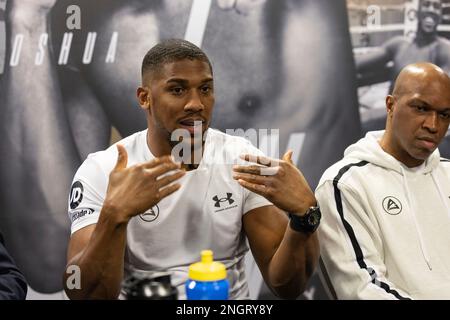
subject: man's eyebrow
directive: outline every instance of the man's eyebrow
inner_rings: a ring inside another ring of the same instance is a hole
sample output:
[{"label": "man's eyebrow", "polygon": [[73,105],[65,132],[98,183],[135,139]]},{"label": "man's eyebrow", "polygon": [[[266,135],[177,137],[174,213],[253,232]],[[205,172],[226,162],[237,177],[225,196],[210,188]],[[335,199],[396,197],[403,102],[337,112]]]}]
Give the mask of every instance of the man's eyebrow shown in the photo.
[{"label": "man's eyebrow", "polygon": [[412,98],[409,102],[410,103],[420,103],[425,105],[429,107],[433,106],[422,99],[415,97],[416,98]]},{"label": "man's eyebrow", "polygon": [[209,78],[204,78],[206,79],[202,80],[202,84],[203,83],[213,82],[213,78],[211,77],[207,77]]},{"label": "man's eyebrow", "polygon": [[[166,83],[176,83],[186,85],[189,83],[189,80],[188,80],[181,78],[171,78],[167,80]],[[201,83],[204,83],[213,82],[213,78],[211,77],[209,77],[202,80]]]},{"label": "man's eyebrow", "polygon": [[188,84],[189,82],[189,81],[185,79],[179,78],[171,78],[167,80],[166,83],[171,83]]},{"label": "man's eyebrow", "polygon": [[[415,103],[419,102],[427,106],[428,107],[433,107],[432,105],[423,100],[419,98],[414,98],[412,99],[411,99],[410,103]],[[440,112],[449,112],[450,110],[450,106],[449,106],[445,108],[444,109],[439,111]]]}]

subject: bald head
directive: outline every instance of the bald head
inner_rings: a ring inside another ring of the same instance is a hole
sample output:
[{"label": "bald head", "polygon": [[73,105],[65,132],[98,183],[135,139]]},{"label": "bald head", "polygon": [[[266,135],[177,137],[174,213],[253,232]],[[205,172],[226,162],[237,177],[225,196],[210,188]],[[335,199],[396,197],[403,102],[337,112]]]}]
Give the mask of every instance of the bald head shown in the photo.
[{"label": "bald head", "polygon": [[386,129],[380,144],[384,150],[409,167],[414,167],[420,165],[432,154],[439,144],[447,131],[450,121],[450,78],[440,67],[430,63],[415,63],[407,66],[401,71],[396,80],[393,94],[386,97],[387,118]]},{"label": "bald head", "polygon": [[393,96],[400,97],[406,94],[416,93],[420,93],[427,89],[432,90],[437,90],[437,94],[446,94],[450,97],[450,78],[441,68],[431,63],[425,62],[421,62],[408,65],[402,69],[397,78],[395,84],[393,91]]}]

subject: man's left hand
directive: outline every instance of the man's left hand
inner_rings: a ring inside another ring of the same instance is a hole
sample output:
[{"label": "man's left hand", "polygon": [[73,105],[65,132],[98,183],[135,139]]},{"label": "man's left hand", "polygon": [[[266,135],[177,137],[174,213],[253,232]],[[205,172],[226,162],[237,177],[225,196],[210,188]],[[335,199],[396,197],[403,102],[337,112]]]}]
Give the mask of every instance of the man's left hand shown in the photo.
[{"label": "man's left hand", "polygon": [[241,159],[255,164],[245,166],[237,165],[233,167],[233,178],[237,180],[242,186],[264,197],[270,201],[276,206],[284,211],[301,215],[305,214],[309,207],[316,205],[316,200],[312,191],[303,175],[294,164],[291,159],[292,151],[290,150],[283,156],[282,160],[269,158],[262,156],[255,156],[247,154],[241,155]]}]

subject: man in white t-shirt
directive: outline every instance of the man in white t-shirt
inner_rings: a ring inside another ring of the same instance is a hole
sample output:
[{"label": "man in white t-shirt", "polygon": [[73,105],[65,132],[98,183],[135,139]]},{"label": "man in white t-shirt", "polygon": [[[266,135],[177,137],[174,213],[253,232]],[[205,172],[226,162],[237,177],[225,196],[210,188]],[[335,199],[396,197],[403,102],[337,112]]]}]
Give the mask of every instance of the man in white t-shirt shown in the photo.
[{"label": "man in white t-shirt", "polygon": [[[302,174],[293,164],[288,153],[280,160],[266,158],[245,139],[224,134],[209,127],[214,101],[212,68],[208,58],[202,50],[187,41],[172,39],[161,42],[153,47],[144,58],[142,66],[142,86],[137,89],[138,102],[146,112],[148,129],[134,134],[105,150],[90,155],[78,170],[74,178],[69,199],[69,214],[72,224],[72,234],[68,249],[68,271],[65,275],[67,281],[75,264],[81,270],[81,286],[73,288],[65,283],[66,294],[73,299],[113,299],[119,296],[123,279],[133,272],[151,272],[169,271],[181,298],[185,298],[184,285],[189,265],[199,260],[200,250],[213,249],[215,259],[226,264],[230,286],[230,299],[249,298],[243,264],[248,242],[266,283],[281,298],[295,298],[302,292],[316,265],[319,253],[315,231],[320,219],[320,212],[313,194]],[[245,161],[255,160],[258,164],[246,165]],[[288,219],[283,211],[290,213],[289,228]],[[239,163],[235,160],[245,153]]]}]

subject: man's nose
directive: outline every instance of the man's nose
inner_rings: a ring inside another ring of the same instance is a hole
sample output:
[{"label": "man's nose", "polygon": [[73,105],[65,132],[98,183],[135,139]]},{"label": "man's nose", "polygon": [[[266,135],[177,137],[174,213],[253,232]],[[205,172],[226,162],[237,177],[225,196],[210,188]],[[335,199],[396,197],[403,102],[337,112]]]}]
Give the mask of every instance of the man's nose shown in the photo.
[{"label": "man's nose", "polygon": [[192,112],[196,112],[201,111],[205,108],[200,95],[198,91],[196,90],[191,90],[189,97],[189,99],[184,108],[185,111]]},{"label": "man's nose", "polygon": [[438,114],[437,112],[431,112],[425,119],[423,125],[424,128],[433,133],[437,132],[439,115]]}]

